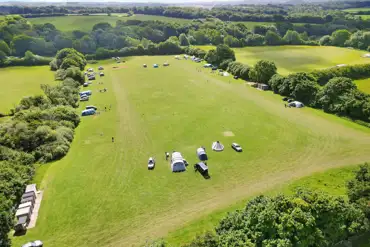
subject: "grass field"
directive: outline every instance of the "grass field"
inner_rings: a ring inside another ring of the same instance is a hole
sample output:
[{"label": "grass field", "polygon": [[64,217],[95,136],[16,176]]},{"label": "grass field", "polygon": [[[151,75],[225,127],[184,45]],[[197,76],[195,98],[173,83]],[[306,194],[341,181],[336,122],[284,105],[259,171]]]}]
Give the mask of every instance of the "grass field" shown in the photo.
[{"label": "grass field", "polygon": [[245,63],[253,66],[258,60],[263,59],[276,62],[279,74],[287,74],[295,72],[312,71],[310,70],[328,68],[340,64],[350,64],[369,63],[370,59],[361,57],[366,52],[361,51],[335,47],[295,46],[280,46],[276,47],[248,47],[235,49],[237,61]]},{"label": "grass field", "polygon": [[[204,69],[199,73],[196,68],[200,65],[187,61],[178,61],[170,57],[134,57],[117,70],[111,68],[117,64],[106,64],[106,77],[98,80],[104,85],[92,84],[93,95],[90,102],[81,103],[81,108],[91,103],[101,108],[112,106],[111,110],[92,117],[85,117],[78,128],[70,151],[65,158],[48,166],[37,179],[45,191],[36,228],[30,230],[26,236],[14,238],[14,245],[18,246],[29,240],[40,239],[48,246],[127,246],[138,245],[148,240],[158,238],[183,227],[213,212],[227,208],[251,196],[283,185],[294,179],[331,168],[370,160],[370,130],[358,125],[313,109],[285,109],[279,96],[266,92],[262,92],[229,78],[220,77]],[[188,172],[172,174],[168,163],[164,160],[163,152],[174,150],[181,151],[190,164]],[[206,180],[192,170],[191,165],[196,162],[195,149],[201,145],[205,145],[209,154],[210,179]],[[220,153],[210,151],[211,143],[217,140],[225,144],[226,150]],[[155,69],[151,68],[143,69],[142,64],[160,63],[170,61],[171,67]],[[148,171],[146,163],[149,156],[157,157],[157,165],[154,171]],[[239,142],[244,148],[244,153],[236,153],[228,147],[232,141]],[[108,88],[108,93],[97,93],[98,88]],[[231,131],[235,136],[225,136],[225,131]],[[115,137],[115,142],[111,143],[111,137]]]},{"label": "grass field", "polygon": [[116,14],[112,14],[112,16],[102,15],[78,16],[73,15],[69,16],[49,17],[31,18],[27,19],[33,24],[39,24],[50,23],[54,25],[58,29],[62,31],[84,30],[85,31],[91,30],[94,25],[100,22],[107,22],[114,26],[116,25],[116,20],[140,20],[144,21],[149,20],[157,20],[167,22],[187,23],[192,21],[187,19],[166,17],[162,16],[142,15],[135,15],[128,17],[122,15]]},{"label": "grass field", "polygon": [[368,79],[359,80],[355,80],[355,82],[358,88],[362,91],[366,93],[370,94],[370,78],[366,78]]},{"label": "grass field", "polygon": [[370,11],[370,8],[351,8],[343,10],[346,12],[353,13],[355,13],[361,11]]},{"label": "grass field", "polygon": [[[297,72],[305,72],[317,69],[325,69],[340,64],[353,64],[370,63],[370,59],[361,57],[367,52],[336,47],[306,46],[262,46],[260,47],[256,47],[234,48],[237,61],[253,66],[258,61],[262,59],[275,62],[279,73],[285,75]],[[196,46],[207,51],[216,48],[213,46]]]},{"label": "grass field", "polygon": [[54,81],[54,77],[53,73],[49,70],[49,66],[35,66],[33,67],[14,67],[4,68],[0,69],[0,74],[1,78],[0,83],[1,90],[0,91],[0,96],[1,100],[0,107],[0,112],[6,113],[12,108],[19,103],[22,97],[34,95],[42,92],[39,84],[45,84],[50,83]]}]

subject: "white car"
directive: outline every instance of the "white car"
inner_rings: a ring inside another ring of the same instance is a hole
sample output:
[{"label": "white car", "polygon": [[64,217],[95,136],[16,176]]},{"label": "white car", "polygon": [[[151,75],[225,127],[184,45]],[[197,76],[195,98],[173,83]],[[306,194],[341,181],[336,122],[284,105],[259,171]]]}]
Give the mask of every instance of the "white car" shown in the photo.
[{"label": "white car", "polygon": [[148,170],[150,170],[154,169],[155,165],[155,161],[154,158],[150,157],[148,161]]},{"label": "white car", "polygon": [[231,147],[236,151],[238,152],[242,152],[242,148],[239,144],[235,143],[232,143]]}]

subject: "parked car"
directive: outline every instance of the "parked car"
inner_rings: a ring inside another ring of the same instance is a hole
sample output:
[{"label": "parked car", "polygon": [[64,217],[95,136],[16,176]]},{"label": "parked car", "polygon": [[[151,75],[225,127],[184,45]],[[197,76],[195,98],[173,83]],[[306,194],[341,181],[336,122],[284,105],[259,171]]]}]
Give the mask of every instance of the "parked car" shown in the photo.
[{"label": "parked car", "polygon": [[155,165],[155,161],[154,158],[150,157],[148,161],[148,170],[150,170],[154,169]]},{"label": "parked car", "polygon": [[82,98],[81,96],[80,101],[89,101],[89,97],[87,96],[83,97]]},{"label": "parked car", "polygon": [[240,78],[237,76],[232,77],[235,79],[236,79]]},{"label": "parked car", "polygon": [[288,99],[287,102],[290,103],[294,101],[293,99]]},{"label": "parked car", "polygon": [[22,245],[22,247],[43,247],[43,242],[39,240],[36,240],[36,241],[25,243],[27,244]]},{"label": "parked car", "polygon": [[242,148],[239,144],[235,143],[232,143],[231,147],[236,151],[238,152],[242,152]]}]

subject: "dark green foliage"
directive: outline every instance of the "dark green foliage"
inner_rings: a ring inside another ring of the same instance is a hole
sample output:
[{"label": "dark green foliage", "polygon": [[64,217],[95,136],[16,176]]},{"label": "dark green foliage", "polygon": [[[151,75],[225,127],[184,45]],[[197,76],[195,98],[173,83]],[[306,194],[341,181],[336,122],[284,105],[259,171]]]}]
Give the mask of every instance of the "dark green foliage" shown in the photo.
[{"label": "dark green foliage", "polygon": [[202,60],[205,56],[207,52],[199,48],[188,47],[186,48],[185,49],[185,53],[191,56],[196,56],[194,57],[202,58]]},{"label": "dark green foliage", "polygon": [[307,73],[302,72],[300,73],[292,74],[286,77],[276,74],[270,79],[269,84],[274,92],[284,96],[288,96],[300,101],[307,105],[315,106],[316,96],[319,90],[319,86],[316,81],[316,79],[312,75]]},{"label": "dark green foliage", "polygon": [[360,209],[364,212],[369,220],[370,220],[370,166],[368,163],[364,163],[366,164],[360,165],[359,169],[355,172],[355,176],[354,179],[350,180],[347,185],[347,192],[350,202],[357,204]]},{"label": "dark green foliage", "polygon": [[261,60],[256,63],[256,64],[249,72],[249,76],[254,82],[263,83],[267,84],[273,75],[277,73],[277,69],[275,63],[273,62],[268,61],[264,60]]},{"label": "dark green foliage", "polygon": [[331,79],[335,77],[345,77],[353,79],[353,80],[358,79],[369,78],[370,76],[370,64],[360,64],[356,65],[349,65],[341,67],[335,67],[323,70],[316,70],[312,72],[313,75],[317,80],[320,85],[324,85]]},{"label": "dark green foliage", "polygon": [[265,37],[263,35],[255,34],[252,34],[248,35],[245,41],[245,44],[248,46],[260,46],[264,45]]},{"label": "dark green foliage", "polygon": [[11,52],[9,47],[7,43],[5,41],[1,40],[0,41],[0,51],[4,52],[5,55],[10,55],[10,51]]},{"label": "dark green foliage", "polygon": [[239,62],[230,62],[228,66],[228,72],[229,72],[233,75],[245,80],[249,80],[250,79],[249,76],[250,67]]},{"label": "dark green foliage", "polygon": [[347,40],[349,40],[351,36],[351,33],[347,30],[338,30],[334,32],[333,32],[331,40],[331,44],[335,46],[344,46]]},{"label": "dark green foliage", "polygon": [[[81,70],[86,64],[84,56],[72,49],[64,49],[59,52],[53,63],[56,69],[60,66],[64,68],[61,72],[63,82],[56,86],[42,85],[45,96],[41,95],[23,98],[18,106],[14,109],[14,115],[11,119],[0,124],[0,246],[10,246],[10,241],[7,236],[13,226],[14,212],[15,205],[19,203],[19,199],[23,192],[25,186],[32,178],[34,171],[33,165],[36,161],[40,163],[48,162],[62,158],[67,154],[74,135],[74,130],[80,122],[80,118],[75,109],[78,105],[80,83],[84,82],[84,76]],[[33,59],[39,57],[27,51],[24,60],[30,64],[34,63]],[[76,61],[79,67],[64,66],[71,60]]]},{"label": "dark green foliage", "polygon": [[220,65],[223,61],[228,60],[235,61],[235,55],[234,51],[227,46],[225,45],[218,45],[215,50],[213,49],[209,51],[208,52],[204,58],[207,62],[212,64],[215,65]]},{"label": "dark green foliage", "polygon": [[288,30],[284,36],[283,39],[286,44],[293,45],[300,45],[304,43],[300,36],[298,32],[290,30]]},{"label": "dark green foliage", "polygon": [[369,230],[369,222],[366,218],[363,212],[342,198],[334,197],[326,194],[303,191],[299,191],[293,196],[281,196],[272,197],[260,196],[248,202],[245,209],[230,213],[221,221],[216,229],[216,235],[208,234],[202,237],[197,237],[188,247],[219,246],[302,246],[311,247],[318,246],[331,246],[350,237],[359,235]]},{"label": "dark green foliage", "polygon": [[271,46],[275,45],[279,45],[283,44],[283,41],[279,34],[278,34],[275,32],[269,30],[269,32],[268,30],[265,36],[265,44],[267,45],[271,45]]}]

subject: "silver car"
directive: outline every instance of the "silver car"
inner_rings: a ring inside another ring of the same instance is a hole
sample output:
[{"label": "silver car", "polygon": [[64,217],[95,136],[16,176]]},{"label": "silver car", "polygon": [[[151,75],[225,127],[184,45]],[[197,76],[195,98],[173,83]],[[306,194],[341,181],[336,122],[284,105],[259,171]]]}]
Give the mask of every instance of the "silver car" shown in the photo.
[{"label": "silver car", "polygon": [[242,148],[239,144],[235,143],[232,143],[231,147],[236,151],[238,152],[242,152]]}]

